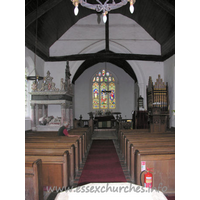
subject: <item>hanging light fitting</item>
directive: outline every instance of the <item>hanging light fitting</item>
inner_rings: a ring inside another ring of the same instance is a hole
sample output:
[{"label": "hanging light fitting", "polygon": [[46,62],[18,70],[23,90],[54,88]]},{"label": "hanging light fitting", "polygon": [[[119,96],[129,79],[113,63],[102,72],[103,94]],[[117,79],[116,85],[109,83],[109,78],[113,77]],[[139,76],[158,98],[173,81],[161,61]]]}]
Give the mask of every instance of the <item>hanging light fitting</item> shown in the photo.
[{"label": "hanging light fitting", "polygon": [[[36,54],[37,50],[38,36],[38,32],[37,34],[38,30],[38,0],[35,2],[37,3],[36,7],[37,5],[36,10],[36,31],[35,44],[34,59],[34,66],[35,76],[26,76],[26,80],[32,80],[36,82],[40,81],[38,80],[43,80],[43,77],[42,77],[38,75],[37,76],[36,65]],[[32,70],[31,74],[33,72]]]},{"label": "hanging light fitting", "polygon": [[122,0],[118,3],[115,3],[115,0],[112,0],[112,3],[108,3],[109,0],[106,0],[105,3],[103,3],[99,0],[95,0],[99,3],[97,4],[91,4],[87,3],[87,0],[71,0],[74,6],[75,6],[74,13],[76,15],[78,15],[79,10],[77,5],[82,4],[80,5],[89,9],[96,10],[98,12],[103,12],[103,20],[105,24],[107,20],[107,19],[106,15],[109,11],[120,8],[120,7],[125,6],[129,1],[130,3],[130,8],[129,8],[131,13],[135,12],[134,11],[134,7],[133,5],[135,4],[136,0]]}]

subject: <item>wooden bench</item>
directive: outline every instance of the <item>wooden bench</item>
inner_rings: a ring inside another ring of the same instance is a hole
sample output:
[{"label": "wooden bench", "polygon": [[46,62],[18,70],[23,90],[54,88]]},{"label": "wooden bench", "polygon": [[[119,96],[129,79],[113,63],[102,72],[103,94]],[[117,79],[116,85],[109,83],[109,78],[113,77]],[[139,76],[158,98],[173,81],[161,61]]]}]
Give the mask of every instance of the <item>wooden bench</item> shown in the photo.
[{"label": "wooden bench", "polygon": [[[37,153],[35,155],[43,155],[45,152],[45,155],[56,155],[57,152],[60,152],[60,150],[68,150],[70,159],[70,172],[71,176],[75,176],[78,173],[79,167],[80,162],[79,161],[77,152],[73,143],[54,143],[46,142],[48,143],[43,142],[45,143],[25,143],[25,153],[30,155],[34,155],[34,152]],[[34,151],[32,149],[36,150]],[[43,148],[43,152],[42,150]],[[31,153],[31,149],[32,151]]]},{"label": "wooden bench", "polygon": [[161,145],[165,147],[170,146],[175,146],[175,142],[172,138],[172,140],[161,140],[156,138],[153,140],[149,139],[145,139],[141,140],[143,139],[137,141],[137,140],[130,138],[128,140],[127,138],[125,149],[126,147],[125,151],[124,155],[125,153],[124,161],[127,167],[128,172],[130,169],[131,147],[132,144],[134,148],[135,147],[150,147],[161,146]]},{"label": "wooden bench", "polygon": [[143,146],[137,146],[131,145],[130,168],[130,173],[131,181],[135,182],[136,181],[135,172],[137,171],[135,171],[137,163],[136,157],[136,153],[139,151],[141,152],[145,152],[147,154],[156,154],[154,155],[163,154],[175,154],[175,146],[162,146],[162,144],[159,146],[153,146],[149,147]]},{"label": "wooden bench", "polygon": [[122,148],[123,150],[124,138],[126,136],[131,135],[133,136],[134,134],[134,137],[139,137],[143,136],[141,137],[145,136],[154,137],[156,134],[156,136],[173,137],[175,134],[173,132],[159,133],[153,134],[147,131],[145,130],[147,129],[135,129],[131,130],[127,130],[119,131],[118,137],[121,150]]},{"label": "wooden bench", "polygon": [[150,142],[153,141],[161,142],[162,141],[175,141],[175,140],[174,136],[169,136],[171,135],[165,136],[165,134],[153,135],[144,135],[140,136],[130,135],[126,134],[123,139],[122,142],[122,149],[121,147],[122,156],[123,156],[125,160],[125,164],[126,162],[127,145],[128,142],[128,148],[130,148],[131,141],[132,142],[140,142],[138,141],[144,142],[146,140]]},{"label": "wooden bench", "polygon": [[[153,187],[155,187],[160,190],[165,194],[175,194],[175,155],[174,153],[166,154],[168,153],[160,154],[153,154],[153,151],[150,155],[148,150],[146,153],[146,151],[138,150],[136,153],[136,175],[135,173],[136,180],[136,184],[140,184],[141,163],[141,161],[146,161],[146,166],[149,168],[153,168],[153,173],[152,171],[153,177]],[[144,179],[142,175],[142,177],[142,182]],[[163,190],[160,189],[163,188]]]},{"label": "wooden bench", "polygon": [[162,133],[158,134],[150,134],[142,133],[138,134],[126,133],[122,133],[121,138],[120,144],[121,143],[120,147],[122,151],[123,154],[124,152],[124,151],[126,148],[126,140],[130,138],[132,138],[136,140],[140,140],[142,138],[165,138],[162,140],[165,140],[173,138],[175,139],[174,134],[166,134],[164,133],[160,134]]},{"label": "wooden bench", "polygon": [[[121,151],[124,156],[125,163],[130,171],[131,181],[137,184],[140,184],[140,180],[139,178],[141,170],[141,161],[151,160],[152,165],[149,165],[149,162],[147,162],[147,167],[151,168],[151,167],[155,168],[155,172],[159,171],[160,174],[164,174],[162,178],[156,174],[155,179],[154,187],[159,187],[158,182],[162,184],[169,189],[165,192],[174,194],[175,187],[174,184],[174,175],[175,167],[174,169],[175,157],[175,133],[159,133],[153,134],[143,131],[138,132],[130,130],[125,130],[119,134]],[[168,164],[170,172],[169,171],[165,172],[157,166],[161,166],[158,163]],[[147,157],[144,157],[146,160],[140,160],[140,155],[144,155]],[[161,179],[165,181],[161,183]],[[170,176],[165,176],[166,173]],[[163,155],[163,160],[161,159]],[[169,158],[171,159],[169,162]]]},{"label": "wooden bench", "polygon": [[[69,131],[69,134],[74,135],[83,135],[84,139],[84,141],[83,145],[84,145],[83,147],[85,154],[87,150],[91,141],[90,139],[89,141],[89,136],[88,132],[87,132],[83,130],[84,131],[78,130],[73,129]],[[83,159],[85,156],[86,155],[83,155]]]},{"label": "wooden bench", "polygon": [[175,146],[175,141],[150,141],[146,140],[142,142],[143,141],[138,142],[130,141],[132,140],[127,140],[126,151],[126,159],[125,163],[127,167],[127,170],[130,171],[131,165],[131,159],[133,159],[134,154],[133,154],[135,150],[136,149],[140,147],[157,147],[161,146],[166,147],[171,147]]},{"label": "wooden bench", "polygon": [[[70,133],[68,134],[75,135],[79,135],[83,137],[82,140],[83,138],[83,147],[85,150],[86,151],[90,144],[91,140],[91,128],[75,128],[77,129],[72,129],[68,131]],[[41,136],[46,137],[46,136],[51,137],[58,136],[58,132],[56,131],[50,131],[46,132],[42,131],[38,132],[31,132],[33,131],[26,133],[26,138],[29,137]],[[84,158],[84,155],[83,156]]]},{"label": "wooden bench", "polygon": [[30,200],[39,200],[43,199],[43,192],[42,175],[42,163],[41,159],[36,159],[38,160],[33,159],[29,159],[29,161],[25,156],[25,199]]},{"label": "wooden bench", "polygon": [[72,185],[74,180],[72,173],[70,178],[69,174],[70,165],[69,167],[70,160],[69,157],[69,152],[66,150],[61,150],[59,153],[57,148],[56,153],[51,151],[51,153],[49,152],[45,152],[44,149],[41,149],[41,153],[31,152],[30,153],[26,153],[26,158],[27,160],[40,159],[42,160],[42,177],[43,187],[47,186],[50,187],[56,186],[59,187],[67,187]]},{"label": "wooden bench", "polygon": [[[75,137],[71,138],[64,136],[49,137],[39,136],[31,137],[25,138],[25,142],[28,143],[67,143],[73,143],[75,146],[75,152],[76,158],[74,159],[79,159],[78,163],[81,164],[82,164],[83,158],[83,150],[82,145],[83,141],[81,137],[77,138]],[[77,161],[76,162],[77,164]]]}]

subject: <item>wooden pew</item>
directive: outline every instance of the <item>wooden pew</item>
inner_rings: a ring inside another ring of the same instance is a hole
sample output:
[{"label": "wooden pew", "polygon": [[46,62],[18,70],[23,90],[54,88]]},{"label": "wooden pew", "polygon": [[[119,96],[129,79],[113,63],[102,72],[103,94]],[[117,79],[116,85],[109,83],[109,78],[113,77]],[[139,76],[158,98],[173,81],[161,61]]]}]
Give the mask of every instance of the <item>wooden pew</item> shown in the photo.
[{"label": "wooden pew", "polygon": [[[138,161],[138,157],[136,160],[136,156],[139,152],[149,156],[154,155],[154,159],[158,155],[157,159],[162,163],[169,162],[164,160],[170,156],[164,156],[167,155],[173,155],[173,158],[175,157],[175,134],[173,133],[161,133],[151,134],[143,132],[133,132],[129,130],[130,131],[127,131],[121,132],[120,139],[121,139],[120,144],[121,142],[121,152],[124,154],[126,163],[129,171],[130,168],[131,181],[135,182],[135,180],[137,184],[140,184],[140,180],[138,179],[139,175],[139,171],[141,171],[141,161]],[[174,176],[173,176],[171,181],[167,180],[167,176],[165,182],[165,183],[168,188],[167,194],[168,193],[174,193]],[[174,163],[175,161],[173,160],[171,166],[169,166],[170,170],[172,170],[171,174],[174,174]],[[157,184],[160,180],[156,174],[155,179],[156,177],[155,182]],[[162,160],[160,155],[164,155]],[[147,167],[151,168],[152,167],[147,165]],[[138,168],[139,163],[140,164],[140,168]],[[158,162],[156,161],[152,161],[156,163]],[[153,187],[158,187],[158,185],[157,185]],[[156,166],[157,168],[157,164],[155,164]],[[159,170],[161,169],[157,169],[155,170]],[[165,172],[160,172],[163,173]]]},{"label": "wooden pew", "polygon": [[[33,132],[26,134],[25,138],[48,138],[57,137],[55,138],[64,137],[68,138],[70,137],[62,136],[58,136],[58,133],[54,131],[50,131],[52,132]],[[79,135],[81,138],[82,142],[83,154],[86,150],[86,131],[80,130],[76,130],[74,133],[74,134],[73,133],[73,129],[69,131],[69,133],[70,135]],[[84,157],[84,153],[82,156]]]},{"label": "wooden pew", "polygon": [[130,146],[131,142],[129,141],[140,142],[138,141],[144,142],[146,140],[150,141],[148,142],[155,141],[159,142],[164,141],[175,141],[175,140],[174,136],[169,136],[171,135],[165,136],[165,134],[153,135],[144,135],[140,136],[130,135],[126,134],[124,137],[124,138],[121,151],[122,153],[123,158],[124,156],[125,162],[126,164],[126,160],[127,146],[127,140],[128,142],[128,148],[130,148]]},{"label": "wooden pew", "polygon": [[155,147],[137,146],[131,145],[131,150],[130,167],[130,173],[131,181],[135,182],[136,180],[135,173],[136,173],[135,169],[136,170],[137,161],[136,158],[136,154],[138,151],[143,152],[145,152],[147,154],[152,154],[156,155],[163,154],[175,154],[175,146],[153,146]]},{"label": "wooden pew", "polygon": [[42,175],[42,163],[41,159],[36,159],[38,160],[33,159],[29,159],[29,161],[26,156],[25,159],[25,199],[30,200],[38,200],[43,199],[43,192]]},{"label": "wooden pew", "polygon": [[82,130],[79,130],[73,129],[69,131],[69,134],[74,135],[82,135],[84,137],[83,148],[83,155],[82,155],[84,159],[85,155],[85,154],[89,145],[90,141],[88,139],[88,133],[86,131]]},{"label": "wooden pew", "polygon": [[85,135],[86,141],[86,148],[87,150],[90,145],[92,136],[92,132],[91,128],[75,128],[77,129],[73,129],[69,130],[70,135],[71,134],[81,132],[81,133],[84,132],[86,133],[86,137]]},{"label": "wooden pew", "polygon": [[[175,194],[175,155],[174,153],[168,154],[153,154],[149,154],[149,151],[145,152],[145,151],[140,150],[136,152],[136,175],[135,173],[136,180],[136,184],[140,184],[141,163],[141,161],[146,161],[146,166],[149,168],[153,168],[153,173],[152,171],[153,177],[153,187],[156,187],[158,190],[160,186],[165,191],[161,191],[165,194]],[[144,179],[142,175],[142,182],[143,180]]]},{"label": "wooden pew", "polygon": [[[26,158],[31,159],[41,158],[43,161],[43,170],[44,186],[50,186],[65,187],[72,186],[74,179],[74,174],[69,170],[74,168],[68,165],[74,162],[70,162],[71,158],[69,153],[70,151],[67,146],[73,145],[75,143],[76,149],[75,147],[76,152],[75,161],[76,159],[75,169],[77,173],[78,169],[81,163],[86,150],[85,130],[80,131],[73,134],[74,135],[79,135],[80,137],[71,138],[63,136],[57,136],[57,132],[50,132],[48,133],[44,132],[30,133],[25,135],[26,147]],[[36,147],[37,145],[37,149],[35,149]],[[67,156],[65,155],[67,152]],[[60,152],[65,152],[63,153]]]},{"label": "wooden pew", "polygon": [[[30,149],[49,149],[49,153],[50,152],[52,148],[53,150],[58,149],[65,149],[69,151],[70,160],[71,160],[75,163],[70,163],[71,166],[73,164],[74,169],[75,167],[75,176],[77,174],[80,166],[79,154],[76,147],[75,147],[74,143],[57,143],[43,142],[39,143],[35,142],[37,143],[25,143],[25,152],[30,152],[29,148]],[[74,173],[74,172],[70,172],[73,173]],[[71,158],[72,157],[74,158]],[[71,167],[72,169],[72,166]]]},{"label": "wooden pew", "polygon": [[[43,187],[47,186],[50,187],[56,186],[59,187],[67,187],[72,185],[74,180],[73,177],[69,177],[69,165],[70,161],[69,156],[69,152],[66,150],[61,150],[59,153],[56,149],[56,153],[51,152],[48,153],[43,151],[43,148],[41,153],[29,152],[31,153],[26,153],[26,158],[27,160],[40,159],[42,160],[42,175]],[[72,180],[69,179],[72,178]],[[38,154],[40,155],[35,155]]]},{"label": "wooden pew", "polygon": [[[83,147],[85,150],[86,151],[90,144],[91,140],[91,128],[75,128],[77,129],[72,129],[68,131],[70,133],[68,134],[75,135],[79,135],[83,137]],[[57,131],[53,131],[43,132],[45,131],[41,132],[41,131],[39,132],[28,132],[26,135],[26,137],[45,136],[44,137],[48,136],[52,137],[57,136],[58,132]],[[84,158],[84,155],[83,156]]]},{"label": "wooden pew", "polygon": [[167,138],[165,139],[175,138],[174,135],[175,134],[168,134],[162,133],[158,134],[154,134],[138,133],[122,133],[121,136],[121,145],[122,153],[124,153],[124,151],[126,143],[126,139],[129,138],[133,138],[138,140],[142,138]]},{"label": "wooden pew", "polygon": [[[31,137],[25,138],[25,142],[28,143],[61,143],[66,144],[64,143],[74,144],[75,148],[75,158],[76,166],[82,164],[83,159],[82,154],[83,156],[82,139],[81,137],[77,138],[75,137],[71,138],[64,136],[49,137],[39,136],[35,137]],[[78,158],[78,162],[77,160]]]},{"label": "wooden pew", "polygon": [[168,147],[175,146],[175,141],[153,141],[149,142],[148,140],[141,142],[143,141],[137,142],[133,142],[135,141],[128,140],[127,142],[126,149],[127,147],[126,152],[126,163],[125,163],[127,167],[127,170],[130,171],[131,165],[131,158],[132,160],[134,156],[133,155],[135,154],[133,154],[135,150],[136,149],[140,147],[160,147],[158,146]]},{"label": "wooden pew", "polygon": [[133,148],[142,147],[151,147],[162,146],[166,147],[175,146],[175,140],[162,140],[155,138],[153,141],[148,139],[143,139],[142,141],[142,139],[137,141],[133,139],[129,138],[126,142],[125,157],[124,161],[127,167],[127,170],[130,171],[130,159],[132,158],[131,155],[131,145],[133,145],[132,149]]},{"label": "wooden pew", "polygon": [[[124,144],[125,136],[131,135],[135,137],[147,136],[152,137],[156,136],[163,137],[161,136],[168,137],[173,137],[175,136],[174,132],[170,132],[160,133],[153,134],[147,131],[149,129],[134,129],[132,130],[125,130],[119,131],[119,137],[118,135],[119,139],[120,149],[123,151],[124,147]],[[123,153],[125,152],[121,152]]]},{"label": "wooden pew", "polygon": [[151,132],[147,129],[120,129],[118,132],[118,140],[121,141],[122,134],[130,133],[135,134],[147,133],[147,134]]}]

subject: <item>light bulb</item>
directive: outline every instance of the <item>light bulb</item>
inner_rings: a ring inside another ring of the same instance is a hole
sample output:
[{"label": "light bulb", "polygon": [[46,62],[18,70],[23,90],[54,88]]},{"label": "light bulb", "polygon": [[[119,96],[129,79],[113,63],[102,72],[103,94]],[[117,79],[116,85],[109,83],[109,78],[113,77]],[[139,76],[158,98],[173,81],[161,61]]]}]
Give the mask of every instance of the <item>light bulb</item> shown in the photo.
[{"label": "light bulb", "polygon": [[103,22],[106,23],[107,19],[106,13],[103,13]]},{"label": "light bulb", "polygon": [[78,6],[79,5],[75,6],[74,12],[75,16],[77,16],[79,11]]},{"label": "light bulb", "polygon": [[131,14],[134,12],[134,6],[132,5],[130,5],[130,9],[129,7]]}]

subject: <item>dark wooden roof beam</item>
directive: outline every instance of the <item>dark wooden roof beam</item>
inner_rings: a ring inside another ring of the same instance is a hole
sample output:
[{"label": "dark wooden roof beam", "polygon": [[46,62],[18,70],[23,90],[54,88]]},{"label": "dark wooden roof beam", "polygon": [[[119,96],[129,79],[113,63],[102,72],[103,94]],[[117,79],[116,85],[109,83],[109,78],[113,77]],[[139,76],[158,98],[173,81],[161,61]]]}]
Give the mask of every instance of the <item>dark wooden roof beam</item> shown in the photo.
[{"label": "dark wooden roof beam", "polygon": [[162,55],[166,55],[170,53],[171,52],[175,52],[175,32],[173,32],[168,38],[161,46],[161,51]]},{"label": "dark wooden roof beam", "polygon": [[[37,42],[37,47],[36,54],[41,57],[41,58],[45,60],[46,58],[47,60],[48,54],[49,56],[49,51],[47,47],[45,47],[43,43],[38,39]],[[26,30],[25,35],[25,46],[26,46],[31,50],[34,52],[35,52],[35,44],[33,44],[33,41],[37,40],[36,39],[35,37],[30,31]],[[39,53],[40,52],[42,53]],[[44,56],[45,54],[45,57]]]},{"label": "dark wooden roof beam", "polygon": [[175,7],[167,1],[165,0],[153,0],[154,2],[166,11],[171,15],[175,17]]},{"label": "dark wooden roof beam", "polygon": [[137,54],[130,54],[114,53],[106,52],[104,53],[100,53],[82,54],[70,55],[64,56],[50,57],[49,56],[48,61],[54,62],[59,61],[71,61],[86,60],[90,60],[94,59],[99,61],[100,62],[106,61],[114,59],[134,60],[154,61],[164,61],[162,56],[160,55],[155,55]]},{"label": "dark wooden roof beam", "polygon": [[[37,12],[36,9],[25,17],[25,28],[26,28],[38,18],[40,17],[48,11],[54,7],[58,4],[64,0],[49,0],[47,1],[40,6],[39,5]],[[37,18],[36,15],[36,11],[37,13]]]}]

